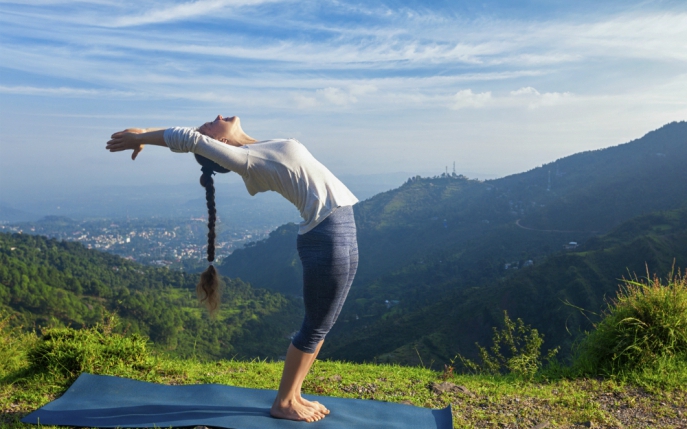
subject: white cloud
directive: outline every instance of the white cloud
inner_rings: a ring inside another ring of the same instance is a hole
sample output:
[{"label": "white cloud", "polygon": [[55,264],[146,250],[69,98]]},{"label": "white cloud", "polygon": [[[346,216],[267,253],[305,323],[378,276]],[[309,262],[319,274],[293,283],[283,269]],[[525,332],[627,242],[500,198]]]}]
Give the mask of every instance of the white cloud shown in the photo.
[{"label": "white cloud", "polygon": [[453,97],[451,108],[456,110],[466,108],[481,108],[486,106],[492,99],[491,92],[473,93],[471,89],[458,91]]},{"label": "white cloud", "polygon": [[540,96],[540,94],[537,90],[532,87],[523,87],[510,93],[511,95],[518,96],[522,95],[525,96]]},{"label": "white cloud", "polygon": [[295,102],[297,107],[301,109],[307,109],[315,107],[318,105],[317,99],[314,97],[310,97],[305,95],[299,94],[293,94],[292,97]]},{"label": "white cloud", "polygon": [[332,87],[328,87],[318,90],[317,89],[317,94],[323,97],[327,101],[335,105],[342,106],[358,102],[357,98],[349,92],[347,92],[339,88]]},{"label": "white cloud", "polygon": [[[378,86],[368,83],[351,83],[344,88],[340,87],[329,86],[317,89],[308,93],[296,93],[291,95],[291,98],[299,109],[311,109],[317,107],[325,106],[346,107],[359,101],[359,98],[378,91]],[[313,82],[314,86],[323,82],[319,80]],[[340,81],[333,81],[336,83],[344,83]]]},{"label": "white cloud", "polygon": [[491,91],[478,93],[474,93],[471,89],[461,90],[451,97],[449,107],[454,110],[470,108],[519,108],[526,107],[530,109],[534,109],[546,106],[553,106],[562,104],[575,99],[572,93],[568,92],[551,92],[541,93],[533,87],[529,86],[510,91],[507,95],[493,95]]},{"label": "white cloud", "polygon": [[349,87],[349,91],[351,95],[356,96],[363,96],[377,91],[378,87],[375,85],[367,83],[362,83],[360,84],[351,84]]},{"label": "white cloud", "polygon": [[551,106],[558,105],[565,102],[573,100],[573,94],[569,92],[553,92],[541,93],[532,87],[524,87],[517,90],[509,92],[516,104],[522,105],[522,103],[526,104],[528,108],[533,109],[544,106]]}]

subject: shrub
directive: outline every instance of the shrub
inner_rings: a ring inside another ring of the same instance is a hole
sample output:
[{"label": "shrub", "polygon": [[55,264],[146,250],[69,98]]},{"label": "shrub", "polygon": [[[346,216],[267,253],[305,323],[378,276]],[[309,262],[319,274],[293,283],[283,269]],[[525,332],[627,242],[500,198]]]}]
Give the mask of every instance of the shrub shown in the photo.
[{"label": "shrub", "polygon": [[[505,326],[500,332],[494,327],[493,344],[490,351],[476,343],[480,354],[481,364],[476,363],[458,354],[452,363],[459,359],[465,368],[472,372],[482,374],[491,374],[510,373],[519,375],[529,379],[533,377],[542,366],[541,351],[544,335],[527,325],[519,318],[514,322],[509,318],[507,312],[504,310],[504,322]],[[547,352],[546,360],[552,360],[560,348],[556,347]]]},{"label": "shrub", "polygon": [[611,301],[596,329],[587,335],[580,343],[575,360],[575,366],[584,373],[608,375],[650,367],[666,359],[687,357],[687,278],[679,273],[667,278],[667,284],[663,285],[659,278],[623,280],[615,300]]},{"label": "shrub", "polygon": [[76,376],[82,372],[99,373],[110,373],[116,369],[143,370],[152,368],[152,359],[147,349],[148,339],[137,334],[126,336],[112,332],[117,323],[116,317],[112,316],[103,324],[98,324],[92,328],[76,330],[71,328],[52,328],[45,331],[42,337],[28,352],[28,359],[32,368],[37,371],[44,371],[69,376]]}]

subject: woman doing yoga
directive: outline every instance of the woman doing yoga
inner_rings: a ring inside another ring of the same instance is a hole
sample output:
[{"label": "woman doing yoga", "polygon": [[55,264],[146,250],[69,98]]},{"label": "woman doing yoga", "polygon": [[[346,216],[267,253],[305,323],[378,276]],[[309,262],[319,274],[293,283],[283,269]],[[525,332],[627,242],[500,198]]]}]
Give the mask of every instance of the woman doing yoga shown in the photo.
[{"label": "woman doing yoga", "polygon": [[[301,143],[293,139],[257,141],[244,132],[238,117],[225,118],[218,114],[216,119],[197,128],[129,129],[113,134],[106,147],[111,152],[133,150],[132,159],[136,158],[145,145],[167,146],[174,152],[193,152],[202,167],[201,185],[206,188],[209,216],[208,261],[214,260],[214,226],[215,218],[213,173],[233,171],[241,176],[249,193],[254,196],[257,192],[276,191],[296,206],[302,215],[296,247],[303,266],[303,296],[305,308],[305,318],[299,331],[288,348],[279,389],[269,414],[276,418],[313,422],[323,418],[330,412],[321,403],[305,400],[301,395],[302,384],[317,356],[325,337],[338,317],[356,272],[358,261],[356,230],[352,207],[358,200],[325,166],[318,162]],[[197,289],[199,297],[212,313],[219,305],[218,274],[211,264],[207,271],[202,274]]]}]

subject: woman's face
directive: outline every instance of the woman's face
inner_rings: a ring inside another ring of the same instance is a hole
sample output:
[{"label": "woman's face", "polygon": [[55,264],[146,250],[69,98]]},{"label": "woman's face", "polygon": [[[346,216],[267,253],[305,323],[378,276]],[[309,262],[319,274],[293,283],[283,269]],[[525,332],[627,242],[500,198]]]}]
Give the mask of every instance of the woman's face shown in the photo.
[{"label": "woman's face", "polygon": [[235,116],[225,118],[218,114],[214,121],[203,124],[198,130],[200,133],[217,140],[227,139],[231,137],[240,127],[239,118]]}]

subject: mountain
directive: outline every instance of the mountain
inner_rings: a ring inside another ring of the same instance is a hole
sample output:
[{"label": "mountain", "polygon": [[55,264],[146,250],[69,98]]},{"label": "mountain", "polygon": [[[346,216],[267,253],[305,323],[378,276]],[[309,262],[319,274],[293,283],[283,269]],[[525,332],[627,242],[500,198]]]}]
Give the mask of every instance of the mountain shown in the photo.
[{"label": "mountain", "polygon": [[8,205],[0,203],[0,222],[16,222],[21,221],[34,220],[38,218],[38,216],[34,214],[24,211],[16,209]]},{"label": "mountain", "polygon": [[[411,178],[401,187],[378,195],[355,206],[361,260],[356,282],[365,284],[411,262],[430,258],[439,260],[442,253],[452,255],[466,249],[466,244],[490,234],[500,237],[502,228],[520,220],[519,224],[527,228],[562,231],[555,248],[571,237],[580,242],[596,234],[602,233],[635,216],[652,211],[678,208],[687,201],[687,171],[684,167],[687,156],[687,122],[669,124],[632,142],[610,148],[573,155],[520,174],[489,181],[469,180],[462,176],[443,175],[435,178]],[[236,252],[226,260],[220,269],[228,276],[241,278],[259,286],[287,293],[300,294],[300,267],[295,248],[296,227],[286,225],[278,229],[265,241]],[[516,245],[502,256],[507,259],[523,258],[531,251],[538,253],[543,246]],[[262,264],[263,259],[270,270],[281,274],[270,277]]]},{"label": "mountain", "polygon": [[78,328],[101,321],[111,312],[116,312],[121,320],[121,331],[148,335],[157,348],[175,356],[187,357],[194,356],[209,358],[276,358],[284,353],[289,343],[289,334],[298,329],[302,318],[301,302],[265,290],[255,289],[239,280],[224,279],[223,302],[216,320],[209,320],[206,312],[200,309],[194,294],[197,276],[167,269],[140,265],[114,255],[85,248],[80,244],[24,234],[0,234],[0,312],[13,315],[13,322],[28,328],[61,325],[67,325]]},{"label": "mountain", "polygon": [[519,317],[545,335],[545,347],[562,346],[561,357],[570,357],[573,343],[582,332],[591,330],[608,301],[614,298],[621,278],[658,274],[667,275],[674,268],[687,267],[687,208],[672,211],[652,213],[626,221],[607,235],[592,238],[578,248],[549,256],[536,265],[523,268],[510,275],[479,287],[456,288],[450,293],[419,309],[393,307],[387,310],[387,315],[371,322],[363,318],[343,317],[339,323],[347,326],[328,338],[327,348],[323,348],[323,357],[352,361],[369,361],[420,364],[418,354],[426,362],[447,363],[458,353],[474,357],[477,351],[474,342],[489,345],[493,327],[501,325],[505,309],[513,320]]},{"label": "mountain", "polygon": [[[439,300],[449,308],[467,297],[461,293],[484,293],[496,283],[512,276],[515,270],[505,270],[506,264],[521,268],[526,264],[541,265],[550,256],[560,253],[568,242],[584,243],[593,238],[605,234],[634,217],[660,210],[676,210],[687,203],[687,168],[687,122],[674,122],[629,143],[605,149],[576,154],[523,173],[488,181],[470,180],[466,177],[446,174],[431,178],[412,177],[399,188],[379,194],[355,206],[360,252],[359,270],[340,320],[357,320],[365,323],[338,323],[330,335],[331,340],[353,349],[359,346],[352,340],[360,337],[360,326],[383,331],[385,324],[401,323],[402,318],[420,311],[443,315],[434,307]],[[283,225],[263,241],[235,252],[223,261],[220,271],[226,275],[240,278],[257,286],[287,294],[299,295],[301,270],[295,247],[296,225]],[[366,355],[350,355],[332,350],[324,353],[349,359],[369,359],[383,354],[380,338],[375,337],[377,349],[365,346]],[[599,291],[612,291],[619,273],[609,278],[612,286],[599,284],[599,277],[591,277],[589,287]],[[405,344],[424,337],[418,330],[411,329],[403,333]],[[562,271],[547,271],[553,280],[567,272],[562,261]],[[484,319],[487,327],[495,326],[501,318]],[[457,333],[474,329],[467,325],[456,325]]]}]

